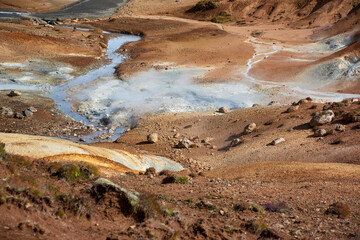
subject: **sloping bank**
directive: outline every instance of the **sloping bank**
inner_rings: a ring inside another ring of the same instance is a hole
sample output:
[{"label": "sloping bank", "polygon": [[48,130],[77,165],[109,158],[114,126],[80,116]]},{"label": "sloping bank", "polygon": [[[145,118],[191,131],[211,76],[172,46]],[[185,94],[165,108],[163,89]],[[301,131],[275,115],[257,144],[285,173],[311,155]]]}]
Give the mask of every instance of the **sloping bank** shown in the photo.
[{"label": "sloping bank", "polygon": [[91,163],[102,168],[106,168],[111,172],[125,172],[130,170],[135,171],[144,171],[150,167],[154,167],[158,171],[166,169],[172,171],[182,171],[183,167],[179,164],[169,159],[158,156],[133,153],[119,150],[114,150],[98,147],[83,145],[60,139],[40,136],[34,136],[18,134],[0,133],[0,142],[5,144],[5,150],[7,153],[31,158],[53,161],[81,161]]}]

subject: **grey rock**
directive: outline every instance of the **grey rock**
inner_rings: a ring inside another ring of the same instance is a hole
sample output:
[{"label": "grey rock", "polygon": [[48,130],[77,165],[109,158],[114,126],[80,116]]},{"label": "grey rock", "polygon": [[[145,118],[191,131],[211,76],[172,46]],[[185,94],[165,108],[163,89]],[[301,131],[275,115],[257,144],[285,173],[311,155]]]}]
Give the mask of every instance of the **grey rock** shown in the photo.
[{"label": "grey rock", "polygon": [[317,137],[321,137],[326,135],[327,133],[328,132],[324,129],[318,129],[314,132],[314,136]]},{"label": "grey rock", "polygon": [[38,111],[37,110],[35,107],[31,106],[26,109],[34,113]]},{"label": "grey rock", "polygon": [[313,127],[318,126],[329,123],[332,121],[335,116],[335,115],[332,110],[327,110],[323,111],[320,111],[316,112],[310,122],[310,125]]},{"label": "grey rock", "polygon": [[176,146],[178,148],[193,148],[197,147],[197,145],[188,139],[184,138],[183,140],[182,138]]},{"label": "grey rock", "polygon": [[25,117],[29,117],[33,116],[33,112],[29,110],[25,110],[23,113],[23,114]]},{"label": "grey rock", "polygon": [[15,116],[14,115],[14,113],[11,108],[7,107],[1,107],[0,110],[2,116],[11,117]]},{"label": "grey rock", "polygon": [[269,144],[274,145],[275,145],[279,144],[286,141],[285,140],[285,139],[281,137],[282,138],[278,138],[274,140]]}]

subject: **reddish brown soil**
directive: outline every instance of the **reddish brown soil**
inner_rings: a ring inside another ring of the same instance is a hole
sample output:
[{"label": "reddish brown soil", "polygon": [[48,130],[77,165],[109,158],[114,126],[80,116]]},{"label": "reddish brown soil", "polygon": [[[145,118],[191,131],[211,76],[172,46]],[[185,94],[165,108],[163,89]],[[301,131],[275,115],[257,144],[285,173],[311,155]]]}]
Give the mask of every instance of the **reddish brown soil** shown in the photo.
[{"label": "reddish brown soil", "polygon": [[[35,160],[34,165],[29,164],[31,160],[16,161],[7,159],[0,162],[0,176],[6,176],[0,184],[1,212],[0,224],[2,228],[0,235],[1,239],[123,239],[202,239],[236,239],[240,238],[257,239],[261,236],[267,240],[266,233],[271,232],[273,238],[278,237],[285,239],[353,239],[359,236],[359,197],[358,192],[359,184],[358,177],[349,177],[349,179],[323,177],[320,182],[308,179],[292,181],[273,179],[269,181],[259,180],[228,180],[220,178],[208,178],[191,175],[189,184],[161,184],[165,176],[124,174],[110,179],[125,189],[133,189],[148,196],[151,202],[145,209],[150,213],[156,213],[146,222],[138,222],[130,216],[124,216],[116,198],[110,194],[107,199],[111,202],[97,202],[89,192],[95,179],[76,181],[67,181],[51,175],[51,164]],[[343,212],[337,214],[324,214],[333,202],[341,202],[346,204]],[[282,212],[265,211],[261,206],[267,204],[276,204],[283,203]]]}]

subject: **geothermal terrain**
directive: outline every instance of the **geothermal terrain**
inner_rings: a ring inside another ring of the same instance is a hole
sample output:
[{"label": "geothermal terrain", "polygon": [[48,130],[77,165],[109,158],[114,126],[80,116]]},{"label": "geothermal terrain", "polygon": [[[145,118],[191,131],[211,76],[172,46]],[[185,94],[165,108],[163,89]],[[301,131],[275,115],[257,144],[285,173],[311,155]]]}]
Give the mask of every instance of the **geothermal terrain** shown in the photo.
[{"label": "geothermal terrain", "polygon": [[194,0],[129,0],[84,1],[64,0],[18,1],[0,0],[0,239],[296,239],[360,239],[360,0],[271,0],[267,1],[227,0],[200,1]]}]

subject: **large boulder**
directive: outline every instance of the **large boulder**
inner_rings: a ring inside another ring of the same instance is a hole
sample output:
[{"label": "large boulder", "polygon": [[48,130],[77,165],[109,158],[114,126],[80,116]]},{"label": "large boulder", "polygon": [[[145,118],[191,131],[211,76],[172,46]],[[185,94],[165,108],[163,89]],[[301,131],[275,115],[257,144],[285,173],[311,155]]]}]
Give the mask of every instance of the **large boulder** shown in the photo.
[{"label": "large boulder", "polygon": [[332,122],[332,121],[335,116],[334,112],[331,110],[327,110],[323,111],[320,111],[316,112],[310,122],[310,125],[313,127],[318,126]]}]

